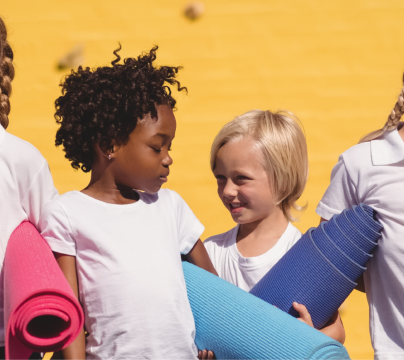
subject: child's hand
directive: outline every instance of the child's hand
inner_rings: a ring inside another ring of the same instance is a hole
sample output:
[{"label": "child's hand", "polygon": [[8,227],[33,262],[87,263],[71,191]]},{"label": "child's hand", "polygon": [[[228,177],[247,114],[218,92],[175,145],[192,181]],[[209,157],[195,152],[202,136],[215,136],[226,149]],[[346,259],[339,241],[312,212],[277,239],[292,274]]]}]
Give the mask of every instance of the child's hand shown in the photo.
[{"label": "child's hand", "polygon": [[[339,342],[343,344],[345,341],[345,331],[338,311],[336,311],[326,325],[321,329],[319,331]],[[303,322],[312,327],[314,327],[312,322],[311,317],[307,309],[303,304],[299,304],[295,301],[293,304],[294,309],[299,312],[300,317],[297,319]]]},{"label": "child's hand", "polygon": [[299,320],[303,322],[312,327],[314,327],[312,321],[311,316],[308,311],[305,305],[297,303],[298,302],[293,302],[293,308],[298,312],[300,316],[298,319]]},{"label": "child's hand", "polygon": [[198,353],[198,359],[216,359],[214,353],[211,351],[204,350],[200,350]]}]

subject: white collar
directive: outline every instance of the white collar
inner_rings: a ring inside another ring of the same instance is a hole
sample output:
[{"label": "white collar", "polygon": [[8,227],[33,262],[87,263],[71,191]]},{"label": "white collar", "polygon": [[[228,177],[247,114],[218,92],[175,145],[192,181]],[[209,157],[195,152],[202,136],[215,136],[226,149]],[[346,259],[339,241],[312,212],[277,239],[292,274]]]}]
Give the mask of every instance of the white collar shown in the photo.
[{"label": "white collar", "polygon": [[0,146],[2,145],[6,132],[6,130],[2,127],[4,126],[0,125]]},{"label": "white collar", "polygon": [[372,162],[374,166],[383,165],[387,165],[397,163],[404,160],[404,142],[398,132],[398,130],[402,125],[395,129],[390,131],[386,131],[379,139],[372,140],[370,143],[371,149]]}]

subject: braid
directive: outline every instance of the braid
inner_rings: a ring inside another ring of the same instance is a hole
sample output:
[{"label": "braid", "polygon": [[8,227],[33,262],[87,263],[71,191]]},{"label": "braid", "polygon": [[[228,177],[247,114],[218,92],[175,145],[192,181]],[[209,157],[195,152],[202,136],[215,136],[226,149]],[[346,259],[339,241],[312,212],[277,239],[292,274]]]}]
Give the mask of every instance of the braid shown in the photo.
[{"label": "braid", "polygon": [[[400,119],[404,112],[404,96],[403,98],[404,91],[404,87],[403,87],[399,96],[398,100],[395,105],[395,106],[388,118],[388,119],[383,128],[384,131],[392,130],[396,128],[400,120]],[[403,83],[404,81],[404,74],[403,76]]]},{"label": "braid", "polygon": [[[389,115],[387,120],[383,128],[372,132],[363,137],[358,143],[367,142],[375,139],[380,136],[386,131],[394,130],[398,125],[400,119],[404,113],[404,87],[403,87],[396,103],[393,109]],[[404,82],[404,73],[403,75],[403,84]]]},{"label": "braid", "polygon": [[5,128],[7,128],[9,121],[8,116],[10,112],[10,105],[9,98],[11,94],[12,90],[11,82],[14,78],[15,74],[13,63],[12,64],[14,55],[11,47],[7,41],[7,32],[6,27],[2,19],[0,17],[0,124]]}]

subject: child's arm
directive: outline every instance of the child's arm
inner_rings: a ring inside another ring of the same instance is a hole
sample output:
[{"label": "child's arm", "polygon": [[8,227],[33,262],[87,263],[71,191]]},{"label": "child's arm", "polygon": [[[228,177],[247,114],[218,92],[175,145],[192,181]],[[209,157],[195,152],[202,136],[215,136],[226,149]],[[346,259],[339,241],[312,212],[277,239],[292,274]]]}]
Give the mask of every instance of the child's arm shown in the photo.
[{"label": "child's arm", "polygon": [[[75,257],[58,253],[54,253],[57,261],[61,269],[72,289],[78,299],[78,285],[76,267],[76,261]],[[85,338],[84,329],[82,329],[77,338],[73,342],[73,343],[66,348],[62,350],[62,354],[64,359],[85,359],[86,354],[85,351]]]},{"label": "child's arm", "polygon": [[214,267],[204,246],[201,240],[199,238],[198,240],[194,246],[189,253],[183,256],[184,259],[189,262],[195,265],[208,271],[217,276],[219,276],[218,275]]},{"label": "child's arm", "polygon": [[[338,310],[337,310],[332,317],[325,326],[321,329],[319,331],[339,342],[343,344],[345,341],[345,331]],[[312,327],[314,326],[312,322],[311,317],[307,309],[303,304],[299,304],[295,301],[293,304],[294,309],[299,312],[300,317],[298,319],[303,322]]]}]

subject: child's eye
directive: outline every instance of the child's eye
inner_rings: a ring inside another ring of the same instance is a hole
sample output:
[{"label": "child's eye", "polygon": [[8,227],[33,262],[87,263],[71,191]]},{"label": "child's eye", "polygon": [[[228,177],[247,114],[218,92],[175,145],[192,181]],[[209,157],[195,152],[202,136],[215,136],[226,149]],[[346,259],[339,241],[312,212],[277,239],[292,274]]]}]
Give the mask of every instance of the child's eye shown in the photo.
[{"label": "child's eye", "polygon": [[154,152],[159,153],[163,150],[160,149],[157,149],[153,147],[150,148],[152,148]]},{"label": "child's eye", "polygon": [[226,178],[222,175],[217,175],[215,176],[217,180],[221,179],[222,180]]},{"label": "child's eye", "polygon": [[249,180],[249,178],[245,176],[239,175],[241,176],[237,176],[237,180]]}]

